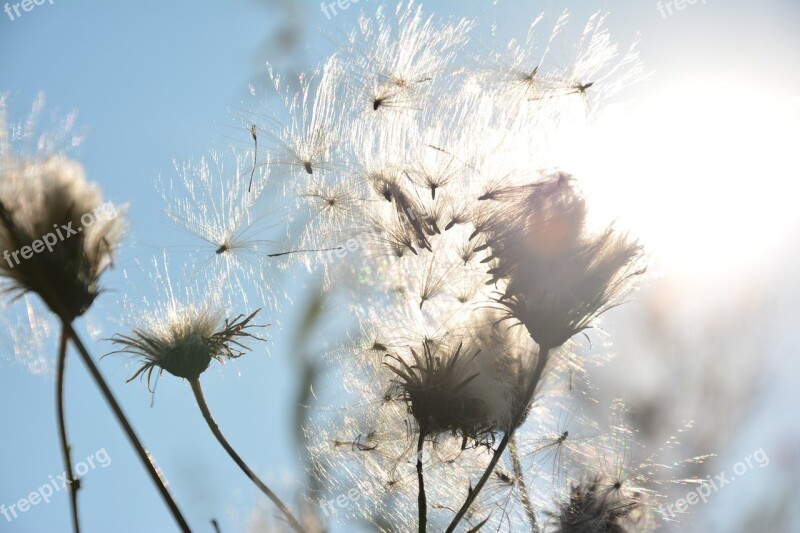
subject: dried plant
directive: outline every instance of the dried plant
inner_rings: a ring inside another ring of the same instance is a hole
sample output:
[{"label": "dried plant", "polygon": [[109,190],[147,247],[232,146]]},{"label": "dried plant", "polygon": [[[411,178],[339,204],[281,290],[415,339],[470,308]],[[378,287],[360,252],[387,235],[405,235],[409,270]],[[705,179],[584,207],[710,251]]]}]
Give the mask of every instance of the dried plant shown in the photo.
[{"label": "dried plant", "polygon": [[[128,354],[139,360],[140,366],[128,380],[129,382],[141,376],[146,378],[148,389],[154,371],[160,374],[166,371],[189,382],[200,410],[214,436],[237,465],[248,477],[280,510],[293,529],[302,533],[303,528],[288,507],[255,473],[231,446],[214,419],[208,406],[199,380],[213,359],[219,362],[240,357],[250,349],[245,343],[249,340],[259,339],[249,330],[262,327],[251,323],[259,310],[229,319],[224,317],[224,309],[217,298],[206,299],[206,303],[200,305],[183,302],[173,297],[161,308],[155,310],[144,318],[141,325],[128,335],[118,334],[110,339],[119,349],[109,354]],[[170,286],[167,292],[174,294]]]},{"label": "dried plant", "polygon": [[[597,326],[603,313],[623,302],[644,270],[642,245],[610,224],[597,230],[587,224],[589,207],[561,155],[604,99],[643,76],[634,45],[624,53],[611,41],[602,12],[591,17],[576,45],[560,55],[567,14],[544,36],[537,18],[525,42],[513,41],[470,62],[464,59],[475,20],[438,20],[410,1],[362,15],[335,55],[295,84],[268,68],[272,88],[285,105],[279,113],[254,108],[239,131],[253,151],[232,148],[229,165],[217,151],[196,163],[179,164],[180,185],[162,188],[169,219],[203,243],[190,278],[204,289],[177,298],[168,277],[157,306],[135,316],[133,331],[109,339],[140,364],[129,380],[167,373],[188,380],[210,430],[235,463],[274,504],[294,531],[323,530],[326,519],[309,512],[315,500],[295,514],[246,464],[223,436],[207,405],[199,380],[212,362],[239,358],[259,339],[253,310],[283,299],[273,271],[278,257],[296,254],[346,296],[338,320],[354,319],[359,331],[336,346],[326,341],[325,363],[305,364],[304,386],[327,390],[336,403],[304,425],[314,494],[350,495],[347,516],[369,522],[382,531],[517,531],[606,532],[651,531],[656,525],[651,506],[665,480],[653,480],[658,461],[638,458],[634,433],[618,420],[608,426],[574,413],[580,396],[587,393],[585,366],[604,357],[597,348],[581,349],[576,338]],[[72,224],[101,203],[98,189],[85,183],[80,166],[62,156],[24,160],[4,149],[0,190],[0,244],[10,248],[27,246],[49,227]],[[85,313],[99,293],[99,278],[112,260],[121,228],[117,220],[100,225],[19,268],[0,267],[13,295],[38,294],[65,323],[59,359],[64,360],[68,338],[89,358],[68,323]],[[326,371],[318,388],[313,380],[323,367]]]},{"label": "dried plant", "polygon": [[4,100],[0,104],[0,243],[9,259],[0,266],[0,275],[6,283],[1,292],[18,298],[28,293],[36,294],[62,323],[57,362],[56,391],[60,443],[66,472],[69,479],[73,528],[77,533],[80,528],[77,500],[81,480],[74,478],[64,413],[64,380],[68,340],[74,345],[131,443],[182,531],[190,530],[161,476],[74,328],[73,321],[86,313],[100,293],[99,278],[111,263],[122,231],[122,219],[112,204],[103,204],[98,186],[87,184],[81,166],[53,150],[31,155],[13,149],[14,136],[8,133],[5,104]]},{"label": "dried plant", "polygon": [[100,292],[99,279],[103,272],[111,263],[116,246],[122,231],[122,219],[117,217],[116,208],[111,204],[103,204],[99,189],[87,183],[80,165],[61,156],[53,156],[43,160],[14,160],[9,157],[4,160],[0,197],[0,244],[6,252],[6,259],[0,266],[0,274],[10,283],[5,292],[18,295],[29,292],[37,294],[55,314],[69,322],[84,314]]},{"label": "dried plant", "polygon": [[[340,188],[359,192],[350,203],[374,231],[347,264],[365,263],[381,274],[354,289],[378,288],[363,315],[365,340],[336,351],[330,365],[345,377],[346,414],[307,427],[317,471],[334,495],[355,486],[369,494],[349,513],[397,530],[455,530],[465,518],[474,530],[485,527],[540,531],[559,508],[562,494],[574,494],[573,507],[604,516],[606,530],[621,528],[634,509],[610,511],[591,495],[601,480],[585,478],[583,470],[602,446],[569,440],[570,430],[542,433],[541,419],[565,412],[561,402],[550,401],[567,374],[582,377],[583,359],[572,352],[574,336],[593,327],[604,312],[622,302],[644,270],[641,246],[621,230],[587,228],[587,207],[574,177],[560,167],[553,145],[575,132],[575,117],[587,114],[587,98],[596,103],[643,75],[634,48],[622,54],[610,41],[602,13],[591,18],[566,67],[549,68],[568,18],[563,14],[539,51],[532,50],[542,24],[537,19],[525,44],[513,43],[487,60],[497,67],[471,69],[456,63],[472,25],[471,21],[434,22],[412,3],[399,4],[391,23],[384,7],[372,18],[364,16],[338,56],[343,72],[337,94],[346,109],[353,109],[349,141],[338,148],[353,158],[334,181]],[[322,235],[347,235],[346,223],[356,232],[359,223],[342,218],[329,222],[321,209],[308,225]],[[537,480],[545,462],[552,474]]]}]

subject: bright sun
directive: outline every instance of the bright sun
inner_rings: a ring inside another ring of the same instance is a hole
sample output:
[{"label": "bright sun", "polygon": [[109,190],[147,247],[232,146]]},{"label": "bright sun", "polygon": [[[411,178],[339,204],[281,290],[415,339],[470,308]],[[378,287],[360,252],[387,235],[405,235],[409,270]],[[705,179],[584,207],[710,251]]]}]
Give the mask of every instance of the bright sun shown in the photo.
[{"label": "bright sun", "polygon": [[598,220],[616,219],[642,238],[660,262],[671,269],[703,276],[726,276],[756,266],[784,244],[798,224],[800,169],[797,156],[800,133],[800,106],[797,101],[773,96],[768,89],[731,83],[695,82],[663,89],[633,106],[612,106],[590,127],[586,139],[588,157],[575,163],[590,205]]}]

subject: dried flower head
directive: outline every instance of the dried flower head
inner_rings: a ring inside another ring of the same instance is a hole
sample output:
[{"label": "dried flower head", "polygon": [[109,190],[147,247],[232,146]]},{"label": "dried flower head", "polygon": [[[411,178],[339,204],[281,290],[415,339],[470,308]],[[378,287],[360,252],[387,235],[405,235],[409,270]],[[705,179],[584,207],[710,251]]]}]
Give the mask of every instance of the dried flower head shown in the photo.
[{"label": "dried flower head", "polygon": [[569,498],[561,503],[560,507],[553,517],[558,533],[626,533],[633,530],[628,527],[632,516],[639,506],[639,502],[633,498],[626,502],[622,502],[615,498],[610,498],[608,491],[604,490],[604,484],[601,476],[592,476],[573,484]]},{"label": "dried flower head", "polygon": [[251,323],[259,309],[247,316],[241,314],[231,319],[225,318],[222,310],[211,305],[201,306],[173,306],[164,312],[154,314],[146,318],[144,326],[135,329],[131,335],[116,334],[109,340],[122,348],[110,353],[128,353],[141,359],[141,366],[127,381],[146,375],[148,389],[153,372],[157,370],[159,375],[165,370],[175,376],[190,380],[197,379],[208,367],[213,359],[223,363],[228,359],[238,358],[251,349],[244,342],[249,339],[259,339],[248,330],[263,327]]},{"label": "dried flower head", "polygon": [[0,275],[10,281],[8,292],[18,296],[29,292],[38,294],[52,311],[69,322],[86,312],[100,292],[99,278],[112,261],[123,227],[116,208],[110,203],[103,203],[99,187],[87,183],[81,165],[62,156],[53,156],[43,160],[14,159],[10,157],[3,162],[0,180],[0,245],[3,249],[3,260],[0,264]]},{"label": "dried flower head", "polygon": [[485,231],[486,247],[491,248],[491,255],[483,262],[491,262],[490,274],[494,283],[504,280],[508,283],[503,292],[496,300],[507,312],[507,316],[521,322],[538,345],[550,348],[559,347],[576,334],[589,327],[594,319],[612,306],[617,298],[626,291],[632,277],[643,272],[638,266],[642,248],[636,242],[610,228],[597,235],[590,234],[585,230],[586,209],[583,199],[575,190],[571,176],[563,172],[533,184],[494,190],[484,194],[484,199],[497,201],[499,207]]},{"label": "dried flower head", "polygon": [[470,386],[480,375],[471,364],[479,352],[465,354],[463,343],[459,343],[453,352],[437,353],[428,342],[423,344],[419,354],[414,348],[409,348],[414,364],[407,363],[403,358],[388,354],[386,364],[397,376],[389,393],[390,397],[405,403],[422,431],[427,434],[444,433],[460,434],[464,440],[481,440],[493,432],[487,406],[474,386]]}]

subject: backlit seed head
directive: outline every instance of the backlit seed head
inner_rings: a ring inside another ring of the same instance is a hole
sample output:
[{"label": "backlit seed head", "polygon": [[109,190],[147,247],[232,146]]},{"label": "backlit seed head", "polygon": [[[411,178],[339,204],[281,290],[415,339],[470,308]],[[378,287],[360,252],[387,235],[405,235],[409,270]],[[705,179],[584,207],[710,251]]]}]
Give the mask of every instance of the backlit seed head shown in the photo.
[{"label": "backlit seed head", "polygon": [[594,476],[573,484],[570,493],[569,499],[561,503],[560,507],[554,515],[556,530],[561,533],[626,533],[633,530],[628,527],[641,504],[635,497],[621,503],[618,499],[609,497],[608,491],[604,490],[604,483],[601,476]]},{"label": "backlit seed head", "polygon": [[420,349],[409,348],[413,360],[408,362],[402,357],[391,354],[386,355],[385,363],[395,375],[388,396],[393,400],[404,402],[422,431],[429,434],[450,433],[461,436],[464,441],[483,441],[490,437],[494,430],[488,405],[480,393],[481,387],[476,387],[481,373],[475,363],[478,352],[467,353],[468,349],[461,343],[452,351],[438,350],[426,341]]},{"label": "backlit seed head", "polygon": [[109,203],[103,203],[100,191],[95,185],[86,182],[81,165],[62,156],[55,156],[42,160],[7,160],[3,162],[0,180],[0,247],[7,252],[0,266],[0,276],[9,279],[9,292],[18,295],[30,292],[38,294],[53,312],[70,321],[86,312],[100,292],[99,278],[112,261],[123,227],[122,219],[118,215],[119,210]]},{"label": "backlit seed head", "polygon": [[121,349],[110,353],[127,353],[139,358],[141,365],[128,381],[146,375],[148,387],[154,370],[160,374],[166,371],[175,376],[190,380],[197,379],[208,367],[213,359],[223,363],[228,359],[236,359],[251,349],[244,343],[251,339],[259,339],[248,330],[262,327],[251,323],[259,309],[246,317],[242,314],[231,319],[223,318],[223,311],[206,306],[176,306],[164,313],[158,313],[148,317],[143,326],[137,328],[129,335],[116,334],[110,340]]},{"label": "backlit seed head", "polygon": [[644,271],[639,267],[642,250],[640,246],[626,235],[609,228],[598,234],[590,234],[585,230],[586,209],[583,199],[574,188],[572,177],[564,173],[558,173],[540,182],[496,191],[494,198],[500,206],[485,232],[486,241],[496,262],[489,271],[493,282],[507,280],[507,287],[495,300],[504,307],[508,316],[524,324],[533,339],[541,346],[552,348],[559,347],[576,334],[589,327],[595,318],[614,305],[615,301],[629,288],[631,279]]}]

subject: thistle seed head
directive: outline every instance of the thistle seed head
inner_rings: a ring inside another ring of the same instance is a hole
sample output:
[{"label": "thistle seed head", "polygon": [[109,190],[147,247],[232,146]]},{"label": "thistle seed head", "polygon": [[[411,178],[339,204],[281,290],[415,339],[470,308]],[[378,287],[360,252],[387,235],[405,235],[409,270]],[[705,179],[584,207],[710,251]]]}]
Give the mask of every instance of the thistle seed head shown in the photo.
[{"label": "thistle seed head", "polygon": [[635,512],[640,507],[640,502],[633,498],[627,501],[622,502],[614,498],[610,498],[607,491],[603,490],[604,484],[602,476],[593,476],[572,485],[569,499],[561,503],[560,508],[554,516],[558,533],[626,533],[633,530],[626,527]]},{"label": "thistle seed head", "polygon": [[492,276],[491,284],[504,279],[507,283],[503,293],[495,299],[506,310],[507,316],[524,324],[533,339],[541,346],[552,348],[559,347],[576,334],[589,327],[594,319],[611,307],[629,287],[631,279],[644,271],[639,266],[642,248],[624,233],[617,233],[611,227],[599,234],[589,234],[585,228],[586,210],[584,201],[574,188],[572,177],[564,173],[558,173],[542,182],[495,191],[492,197],[500,205],[485,231],[486,243],[491,250],[490,258],[494,260],[488,273]]},{"label": "thistle seed head", "polygon": [[0,265],[0,275],[9,281],[8,292],[19,296],[26,293],[37,293],[52,311],[69,322],[86,312],[100,292],[99,278],[112,261],[124,224],[111,203],[103,203],[99,188],[86,182],[82,166],[62,156],[53,156],[43,160],[5,160],[0,178],[0,246],[6,253]]},{"label": "thistle seed head", "polygon": [[148,387],[154,370],[161,374],[165,370],[174,376],[191,380],[199,378],[213,360],[223,363],[228,359],[238,358],[251,348],[244,343],[250,339],[261,340],[248,330],[263,327],[251,323],[260,309],[247,316],[241,314],[231,319],[225,318],[221,309],[214,309],[209,306],[185,306],[173,308],[169,312],[149,317],[144,325],[136,329],[129,335],[118,334],[109,339],[121,349],[110,353],[127,353],[140,359],[141,366],[127,381],[146,375]]},{"label": "thistle seed head", "polygon": [[393,400],[404,402],[419,426],[421,431],[428,434],[449,433],[462,436],[464,441],[482,442],[490,437],[494,430],[487,402],[481,397],[479,388],[474,386],[481,374],[473,363],[479,352],[468,353],[462,341],[453,351],[439,351],[429,343],[423,343],[421,349],[408,348],[413,359],[408,362],[400,356],[390,354],[386,356],[385,363],[395,375],[388,396]]}]

